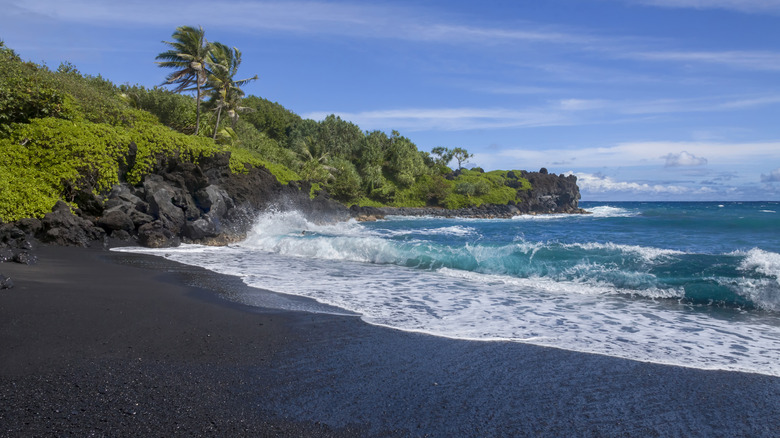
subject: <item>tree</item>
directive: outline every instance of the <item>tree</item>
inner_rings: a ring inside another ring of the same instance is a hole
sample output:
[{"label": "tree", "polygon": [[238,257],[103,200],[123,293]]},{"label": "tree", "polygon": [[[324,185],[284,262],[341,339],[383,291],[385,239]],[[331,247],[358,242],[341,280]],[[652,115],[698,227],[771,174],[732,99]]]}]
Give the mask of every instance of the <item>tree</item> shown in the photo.
[{"label": "tree", "polygon": [[298,150],[297,152],[300,159],[298,166],[298,171],[304,180],[319,182],[327,182],[335,178],[333,174],[337,169],[327,165],[329,158],[329,153],[323,150],[313,137],[307,136],[298,141],[296,145]]},{"label": "tree", "polygon": [[457,160],[458,164],[458,169],[462,169],[462,164],[468,162],[469,159],[473,157],[473,154],[469,154],[467,150],[458,147],[451,150],[453,157]]},{"label": "tree", "polygon": [[439,157],[435,159],[435,164],[440,165],[447,166],[454,156],[454,151],[442,146],[438,146],[431,149],[431,154]]},{"label": "tree", "polygon": [[203,90],[207,77],[207,68],[206,64],[209,59],[210,46],[207,42],[202,27],[196,28],[189,26],[179,26],[172,36],[174,42],[162,41],[171,47],[170,49],[157,55],[156,59],[163,60],[156,63],[161,67],[175,69],[166,78],[165,84],[176,85],[174,91],[179,92],[196,90],[196,124],[195,135],[199,133],[200,119],[200,106]]},{"label": "tree", "polygon": [[233,121],[233,127],[238,117],[238,111],[249,109],[238,104],[245,93],[239,88],[258,78],[257,74],[251,78],[240,80],[234,80],[241,62],[241,53],[236,47],[230,48],[220,42],[210,43],[207,80],[215,110],[218,112],[213,137],[216,138],[223,109],[228,113]]}]

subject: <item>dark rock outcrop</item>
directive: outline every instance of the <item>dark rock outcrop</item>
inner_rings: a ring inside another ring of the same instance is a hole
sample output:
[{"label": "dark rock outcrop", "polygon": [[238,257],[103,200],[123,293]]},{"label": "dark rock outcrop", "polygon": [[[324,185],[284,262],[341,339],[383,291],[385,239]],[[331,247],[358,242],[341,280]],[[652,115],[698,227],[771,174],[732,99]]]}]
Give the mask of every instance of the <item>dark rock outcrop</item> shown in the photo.
[{"label": "dark rock outcrop", "polygon": [[164,247],[177,246],[183,241],[211,244],[223,244],[241,239],[254,223],[259,211],[271,208],[282,210],[294,209],[300,211],[311,220],[319,222],[345,220],[351,216],[345,206],[322,197],[310,200],[308,184],[281,185],[265,168],[251,168],[245,173],[236,174],[230,171],[228,152],[200,158],[198,165],[173,158],[159,159],[152,174],[146,176],[141,184],[134,186],[126,182],[116,185],[103,199],[85,190],[78,192],[74,198],[75,208],[61,201],[42,220],[26,219],[0,226],[0,259],[24,261],[24,255],[18,255],[24,250],[32,248],[31,240],[60,245],[86,246],[103,245],[110,238],[114,244],[138,244],[150,247]]},{"label": "dark rock outcrop", "polygon": [[[151,247],[172,247],[184,242],[211,244],[224,244],[241,239],[253,225],[259,212],[269,209],[299,211],[310,221],[320,223],[346,220],[353,217],[363,220],[375,220],[388,215],[424,215],[449,217],[506,218],[522,214],[559,213],[583,213],[578,207],[579,193],[575,177],[549,174],[543,169],[539,172],[510,172],[509,183],[517,182],[517,200],[504,205],[486,205],[454,210],[438,208],[393,208],[353,207],[349,210],[341,204],[330,199],[324,191],[314,199],[310,199],[310,183],[294,182],[283,186],[265,167],[251,168],[244,173],[233,173],[229,166],[229,152],[199,158],[196,164],[169,157],[158,159],[154,171],[136,186],[124,182],[117,185],[103,197],[96,196],[90,191],[82,190],[74,197],[75,209],[60,200],[42,220],[23,219],[12,224],[0,224],[0,260],[13,260],[23,263],[35,262],[35,258],[25,255],[33,248],[35,239],[47,243],[78,246],[136,244]],[[523,190],[521,176],[532,183],[532,190]],[[126,176],[120,171],[120,180]]]},{"label": "dark rock outcrop", "polygon": [[577,179],[573,174],[568,176],[562,175],[549,174],[543,167],[539,172],[522,172],[520,176],[525,178],[532,184],[532,189],[527,191],[518,191],[518,197],[517,206],[522,213],[540,214],[553,213],[583,213],[584,211],[578,207],[580,196],[579,189],[576,183]]},{"label": "dark rock outcrop", "polygon": [[42,228],[41,220],[33,219],[23,219],[13,224],[0,224],[0,263],[5,262],[13,262],[25,264],[34,264],[37,259],[29,252],[35,249],[36,239],[32,236]]},{"label": "dark rock outcrop", "polygon": [[46,214],[41,222],[42,226],[35,236],[44,243],[49,243],[66,246],[88,246],[95,241],[101,241],[106,234],[104,230],[98,227],[91,221],[73,214],[69,205],[62,201],[58,201],[51,213]]}]

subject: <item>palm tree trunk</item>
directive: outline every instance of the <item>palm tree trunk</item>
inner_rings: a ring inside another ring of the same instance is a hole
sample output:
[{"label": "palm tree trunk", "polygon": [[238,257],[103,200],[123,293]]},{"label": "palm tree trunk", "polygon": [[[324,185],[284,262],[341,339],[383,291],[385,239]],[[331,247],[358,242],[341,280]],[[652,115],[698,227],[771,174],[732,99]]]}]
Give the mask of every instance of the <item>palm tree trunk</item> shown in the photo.
[{"label": "palm tree trunk", "polygon": [[221,105],[218,109],[216,123],[213,136],[213,139],[216,140],[216,138],[219,126],[221,113],[222,108]]},{"label": "palm tree trunk", "polygon": [[197,95],[196,118],[196,126],[195,135],[198,135],[200,123],[200,113],[201,95],[200,76],[198,75],[196,79]]}]

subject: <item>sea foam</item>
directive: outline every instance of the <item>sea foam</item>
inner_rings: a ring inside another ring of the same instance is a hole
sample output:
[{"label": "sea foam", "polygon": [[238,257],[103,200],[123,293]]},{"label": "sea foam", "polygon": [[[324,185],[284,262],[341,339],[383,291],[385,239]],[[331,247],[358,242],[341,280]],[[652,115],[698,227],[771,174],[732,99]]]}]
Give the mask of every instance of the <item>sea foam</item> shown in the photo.
[{"label": "sea foam", "polygon": [[[512,222],[526,230],[531,225],[508,221],[464,221],[433,218],[370,224],[351,222],[327,225],[313,224],[297,213],[270,212],[261,216],[245,241],[229,247],[215,248],[189,245],[171,249],[136,249],[242,278],[249,285],[291,295],[299,295],[355,313],[371,324],[461,339],[517,341],[638,360],[702,368],[747,371],[780,376],[780,321],[779,316],[708,305],[706,300],[690,301],[690,280],[700,289],[710,283],[755,301],[762,310],[777,311],[780,254],[756,248],[727,254],[712,255],[617,242],[562,242],[554,238],[537,240],[520,237]],[[261,291],[232,298],[250,305],[262,305]],[[711,270],[701,273],[695,269],[701,265]]]}]

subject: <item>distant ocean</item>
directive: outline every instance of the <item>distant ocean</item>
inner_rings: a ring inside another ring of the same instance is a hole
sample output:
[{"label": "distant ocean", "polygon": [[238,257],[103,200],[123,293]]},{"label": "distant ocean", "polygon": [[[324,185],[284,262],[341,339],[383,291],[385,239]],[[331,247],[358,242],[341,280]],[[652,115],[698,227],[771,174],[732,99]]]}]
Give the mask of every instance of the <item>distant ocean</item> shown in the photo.
[{"label": "distant ocean", "polygon": [[[171,249],[122,248],[127,251],[155,254],[183,263],[241,277],[249,285],[281,293],[304,296],[360,315],[367,323],[459,339],[521,342],[650,362],[706,369],[734,370],[780,376],[780,202],[628,203],[583,202],[580,206],[593,214],[523,216],[502,220],[391,217],[384,221],[315,225],[294,212],[268,212],[261,215],[246,241],[226,247],[187,245]],[[244,304],[261,305],[261,291],[233,297]]]}]

